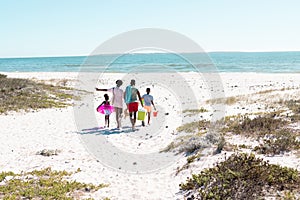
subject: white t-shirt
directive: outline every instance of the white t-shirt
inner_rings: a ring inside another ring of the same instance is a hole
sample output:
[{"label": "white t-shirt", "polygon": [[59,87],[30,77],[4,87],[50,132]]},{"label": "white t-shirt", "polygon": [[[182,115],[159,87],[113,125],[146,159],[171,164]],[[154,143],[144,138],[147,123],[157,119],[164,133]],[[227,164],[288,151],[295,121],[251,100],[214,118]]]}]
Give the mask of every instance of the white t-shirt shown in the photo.
[{"label": "white t-shirt", "polygon": [[123,90],[118,87],[114,87],[110,89],[108,89],[108,91],[113,93],[112,101],[112,105],[115,107],[119,108],[123,108]]}]

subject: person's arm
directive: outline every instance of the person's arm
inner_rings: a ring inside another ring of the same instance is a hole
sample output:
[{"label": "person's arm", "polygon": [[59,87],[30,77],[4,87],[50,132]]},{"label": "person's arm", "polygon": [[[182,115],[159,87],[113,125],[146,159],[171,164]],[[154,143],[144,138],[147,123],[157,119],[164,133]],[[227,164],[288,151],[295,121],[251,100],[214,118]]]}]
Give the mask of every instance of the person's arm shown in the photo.
[{"label": "person's arm", "polygon": [[151,102],[155,110],[156,110],[156,108],[152,99]]},{"label": "person's arm", "polygon": [[97,92],[98,91],[108,91],[108,89],[103,89],[95,88]]},{"label": "person's arm", "polygon": [[124,102],[126,103],[126,88],[125,91],[123,93]]},{"label": "person's arm", "polygon": [[99,106],[102,106],[105,102],[104,100]]},{"label": "person's arm", "polygon": [[142,107],[144,107],[141,96],[140,97],[140,93],[138,89],[137,92],[137,94],[140,101]]}]

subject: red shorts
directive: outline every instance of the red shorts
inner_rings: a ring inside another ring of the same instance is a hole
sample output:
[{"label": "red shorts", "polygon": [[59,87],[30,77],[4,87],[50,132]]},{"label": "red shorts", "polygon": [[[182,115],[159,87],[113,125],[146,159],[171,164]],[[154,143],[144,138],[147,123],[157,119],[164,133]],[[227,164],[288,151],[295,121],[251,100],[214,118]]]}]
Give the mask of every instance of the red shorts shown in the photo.
[{"label": "red shorts", "polygon": [[128,111],[131,112],[137,112],[138,110],[138,102],[131,102],[133,103],[129,103],[128,106]]}]

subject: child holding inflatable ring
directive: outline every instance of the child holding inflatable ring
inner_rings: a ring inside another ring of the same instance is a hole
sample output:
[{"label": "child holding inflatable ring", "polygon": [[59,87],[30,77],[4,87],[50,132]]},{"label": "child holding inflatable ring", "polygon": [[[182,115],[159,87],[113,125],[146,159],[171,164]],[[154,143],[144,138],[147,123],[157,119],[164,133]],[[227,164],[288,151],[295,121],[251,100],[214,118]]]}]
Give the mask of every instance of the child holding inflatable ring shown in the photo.
[{"label": "child holding inflatable ring", "polygon": [[105,101],[104,101],[97,107],[97,111],[100,112],[100,113],[105,115],[105,127],[108,127],[109,129],[109,118],[110,114],[114,111],[114,108],[111,104],[110,106],[109,97],[107,94],[104,94]]}]

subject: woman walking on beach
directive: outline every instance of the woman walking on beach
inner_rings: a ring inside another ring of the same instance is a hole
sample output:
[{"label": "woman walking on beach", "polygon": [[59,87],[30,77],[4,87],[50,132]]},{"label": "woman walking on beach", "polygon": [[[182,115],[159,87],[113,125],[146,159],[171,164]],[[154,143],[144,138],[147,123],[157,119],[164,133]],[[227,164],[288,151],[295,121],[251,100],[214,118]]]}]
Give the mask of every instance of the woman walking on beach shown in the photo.
[{"label": "woman walking on beach", "polygon": [[[153,106],[156,111],[156,108],[153,101],[153,97],[154,96],[150,95],[150,88],[147,88],[146,91],[146,95],[145,93],[142,97],[143,100],[144,98],[144,105],[145,103],[144,107],[147,111],[148,119],[148,126],[150,123],[151,109],[151,105],[153,105]],[[143,120],[142,122],[142,126],[145,126],[145,124]]]},{"label": "woman walking on beach", "polygon": [[130,85],[126,87],[125,93],[124,94],[124,98],[127,105],[128,111],[129,111],[130,121],[132,125],[132,129],[134,132],[135,128],[136,118],[136,114],[138,110],[138,106],[137,97],[138,97],[142,107],[143,107],[143,103],[141,98],[139,90],[135,87],[135,80],[131,80]]},{"label": "woman walking on beach", "polygon": [[102,89],[96,88],[96,91],[108,91],[113,93],[112,102],[112,104],[114,107],[115,112],[116,116],[117,128],[120,129],[121,127],[121,123],[123,108],[123,90],[119,87],[123,84],[122,80],[117,80],[116,83],[116,87],[114,87],[110,89]]}]

